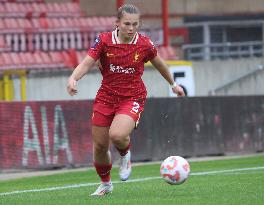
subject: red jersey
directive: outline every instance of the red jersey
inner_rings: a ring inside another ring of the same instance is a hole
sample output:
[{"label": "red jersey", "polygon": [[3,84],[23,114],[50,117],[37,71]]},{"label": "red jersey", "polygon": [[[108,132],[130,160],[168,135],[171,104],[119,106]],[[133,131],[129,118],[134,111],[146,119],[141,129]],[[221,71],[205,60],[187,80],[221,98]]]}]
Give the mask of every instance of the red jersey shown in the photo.
[{"label": "red jersey", "polygon": [[117,36],[118,32],[116,29],[112,32],[101,33],[95,41],[94,45],[88,50],[88,55],[97,60],[99,59],[102,66],[101,71],[103,77],[102,84],[97,94],[97,99],[109,102],[113,101],[113,97],[129,98],[134,99],[145,99],[147,94],[146,88],[141,78],[143,74],[144,68],[144,63],[152,59],[157,55],[157,51],[155,47],[148,37],[146,37],[138,33],[136,33],[131,42],[127,44],[121,44]]}]

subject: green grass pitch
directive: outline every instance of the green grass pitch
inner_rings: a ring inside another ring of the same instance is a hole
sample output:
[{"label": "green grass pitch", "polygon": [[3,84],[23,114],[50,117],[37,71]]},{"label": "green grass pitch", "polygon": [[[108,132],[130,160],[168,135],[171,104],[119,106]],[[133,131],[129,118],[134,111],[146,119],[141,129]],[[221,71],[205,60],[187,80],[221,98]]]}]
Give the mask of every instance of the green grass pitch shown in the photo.
[{"label": "green grass pitch", "polygon": [[118,205],[122,205],[129,204],[134,205],[155,204],[159,205],[163,204],[200,205],[210,204],[215,205],[264,205],[264,156],[247,157],[232,159],[215,160],[196,162],[190,162],[191,174],[186,182],[181,185],[170,185],[166,183],[160,178],[159,172],[160,164],[144,164],[140,166],[134,166],[130,180],[127,182],[120,182],[117,168],[112,169],[112,180],[114,183],[114,189],[113,193],[102,197],[91,197],[90,194],[96,189],[99,179],[93,169],[83,172],[78,171],[69,173],[4,181],[0,181],[0,205],[79,205],[91,205],[95,204]]}]

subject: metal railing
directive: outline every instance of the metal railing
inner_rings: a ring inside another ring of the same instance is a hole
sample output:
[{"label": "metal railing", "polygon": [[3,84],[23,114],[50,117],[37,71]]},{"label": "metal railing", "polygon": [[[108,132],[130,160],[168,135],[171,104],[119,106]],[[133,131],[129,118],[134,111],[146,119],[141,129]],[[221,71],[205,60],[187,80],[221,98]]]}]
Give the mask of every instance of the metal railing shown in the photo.
[{"label": "metal railing", "polygon": [[233,43],[229,42],[223,43],[213,43],[208,45],[202,44],[193,44],[183,45],[183,49],[187,60],[205,60],[226,59],[232,58],[253,57],[259,57],[264,56],[264,42],[262,41],[252,41],[248,42],[239,42]]},{"label": "metal railing", "polygon": [[[185,23],[184,26],[189,29],[198,28],[202,29],[202,38],[200,43],[190,44],[186,44],[182,46],[185,56],[185,60],[203,60],[226,59],[232,58],[253,57],[259,57],[264,56],[264,20],[260,19],[255,19],[253,20],[235,20],[213,21],[193,22],[189,23]],[[253,27],[261,29],[261,31],[258,35],[258,40],[253,40],[253,39],[257,37],[252,37],[252,40],[251,39],[239,42],[228,42],[226,34],[225,29],[230,27],[239,28],[251,28]],[[219,34],[222,40],[222,42],[215,43],[213,39],[213,33],[215,28],[220,29]],[[191,35],[196,35],[195,33]]]}]

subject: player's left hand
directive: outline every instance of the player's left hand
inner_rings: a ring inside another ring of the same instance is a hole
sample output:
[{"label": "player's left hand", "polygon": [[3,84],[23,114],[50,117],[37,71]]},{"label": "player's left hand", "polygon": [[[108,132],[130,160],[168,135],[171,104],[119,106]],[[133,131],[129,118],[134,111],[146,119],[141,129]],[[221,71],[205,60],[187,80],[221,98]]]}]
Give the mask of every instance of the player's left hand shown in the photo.
[{"label": "player's left hand", "polygon": [[184,91],[182,87],[178,85],[176,85],[172,87],[172,88],[173,94],[174,92],[177,96],[181,97],[184,97],[185,95]]}]

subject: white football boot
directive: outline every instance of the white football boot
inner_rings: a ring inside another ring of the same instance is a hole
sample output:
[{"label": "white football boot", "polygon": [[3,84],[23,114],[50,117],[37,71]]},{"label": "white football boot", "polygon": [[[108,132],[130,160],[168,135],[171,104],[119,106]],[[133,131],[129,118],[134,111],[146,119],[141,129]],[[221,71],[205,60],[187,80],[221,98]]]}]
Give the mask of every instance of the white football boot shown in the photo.
[{"label": "white football boot", "polygon": [[125,156],[121,156],[121,159],[119,173],[120,178],[122,181],[126,181],[129,177],[131,173],[132,169],[131,168],[131,154],[130,149]]},{"label": "white football boot", "polygon": [[102,182],[95,192],[90,195],[93,196],[101,196],[111,193],[113,190],[113,186],[111,182]]}]

